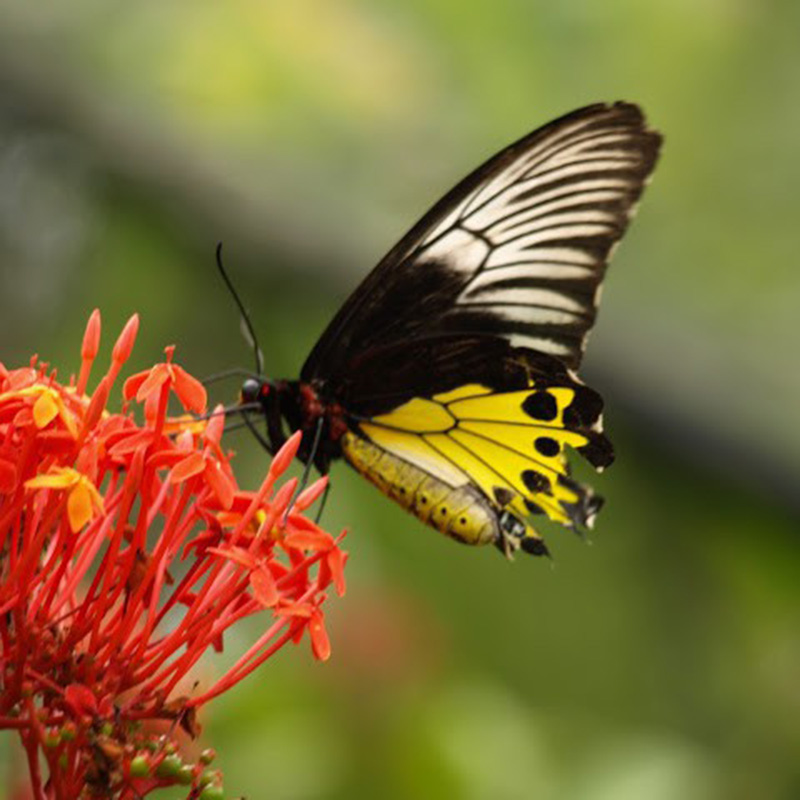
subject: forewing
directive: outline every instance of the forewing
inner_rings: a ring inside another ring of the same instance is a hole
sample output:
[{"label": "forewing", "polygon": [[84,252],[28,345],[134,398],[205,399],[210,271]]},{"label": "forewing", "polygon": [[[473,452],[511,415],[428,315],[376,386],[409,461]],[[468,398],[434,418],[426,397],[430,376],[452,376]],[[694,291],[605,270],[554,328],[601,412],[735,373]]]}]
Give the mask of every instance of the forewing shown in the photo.
[{"label": "forewing", "polygon": [[389,252],[340,310],[315,347],[301,372],[304,380],[336,376],[361,352],[440,333],[501,336],[510,343],[553,355],[572,368],[580,363],[586,336],[595,319],[599,289],[612,249],[624,232],[657,157],[661,136],[647,128],[641,110],[630,103],[588,106],[548,124],[497,154],[453,189]]}]

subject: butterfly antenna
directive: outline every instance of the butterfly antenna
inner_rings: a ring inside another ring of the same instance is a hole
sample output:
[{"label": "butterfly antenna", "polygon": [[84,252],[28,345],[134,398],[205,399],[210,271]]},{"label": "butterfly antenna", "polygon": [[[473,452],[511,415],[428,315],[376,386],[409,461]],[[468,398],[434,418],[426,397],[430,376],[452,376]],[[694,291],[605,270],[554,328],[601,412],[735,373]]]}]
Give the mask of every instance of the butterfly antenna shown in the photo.
[{"label": "butterfly antenna", "polygon": [[263,354],[258,344],[256,334],[249,315],[224,266],[222,259],[222,242],[218,242],[216,249],[216,262],[220,274],[235,302],[240,312],[243,328],[247,338],[254,351],[256,364],[256,372],[259,376],[263,375]]}]

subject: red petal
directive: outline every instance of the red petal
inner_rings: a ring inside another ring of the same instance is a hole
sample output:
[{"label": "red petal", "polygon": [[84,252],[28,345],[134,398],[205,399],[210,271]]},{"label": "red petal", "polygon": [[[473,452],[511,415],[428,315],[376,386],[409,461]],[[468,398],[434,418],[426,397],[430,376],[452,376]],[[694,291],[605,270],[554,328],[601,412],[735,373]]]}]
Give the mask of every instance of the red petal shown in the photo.
[{"label": "red petal", "polygon": [[174,381],[173,389],[183,405],[188,410],[200,414],[205,412],[207,401],[207,393],[205,388],[200,381],[199,381],[179,366],[173,364],[172,369]]},{"label": "red petal", "polygon": [[269,569],[262,565],[250,574],[250,582],[255,598],[263,607],[268,608],[275,606],[278,602],[280,598],[276,583]]},{"label": "red petal", "polygon": [[230,510],[235,513],[244,514],[249,508],[256,494],[252,491],[238,490],[235,495],[232,506]]},{"label": "red petal", "polygon": [[209,420],[203,434],[206,441],[214,444],[219,445],[224,431],[225,419],[224,406],[220,404],[214,408],[213,415]]},{"label": "red petal", "polygon": [[214,492],[222,508],[226,510],[232,506],[236,487],[230,477],[222,470],[216,462],[207,462],[206,467],[205,476],[208,483]]},{"label": "red petal", "polygon": [[341,551],[338,547],[334,547],[329,552],[326,557],[327,564],[330,569],[336,591],[340,597],[345,595],[346,589],[346,585],[344,575],[344,565],[346,561],[346,554]]},{"label": "red petal", "polygon": [[146,430],[139,430],[124,437],[111,447],[109,452],[113,456],[117,457],[127,455],[135,451],[146,448],[154,440],[154,431],[145,429]]},{"label": "red petal", "polygon": [[308,626],[311,639],[312,649],[315,658],[321,661],[326,661],[330,658],[331,650],[330,641],[324,626],[323,615],[319,610],[315,610],[310,618]]},{"label": "red petal", "polygon": [[136,400],[141,403],[148,398],[154,395],[160,388],[170,377],[169,369],[163,364],[156,364],[150,371],[144,382],[140,385],[136,394]]},{"label": "red petal", "polygon": [[332,536],[326,532],[319,529],[315,530],[293,530],[285,536],[284,541],[286,546],[304,550],[310,550],[315,551],[324,550],[332,547],[334,541]]},{"label": "red petal", "polygon": [[130,400],[136,396],[140,387],[150,374],[150,369],[136,374],[130,377],[125,381],[123,389],[123,396],[125,400]]},{"label": "red petal", "polygon": [[312,606],[306,602],[301,603],[291,603],[279,609],[278,613],[283,616],[296,617],[307,619],[311,617],[313,612]]},{"label": "red petal", "polygon": [[170,483],[180,483],[203,472],[206,466],[205,460],[202,454],[197,452],[193,452],[173,467],[169,477]]}]

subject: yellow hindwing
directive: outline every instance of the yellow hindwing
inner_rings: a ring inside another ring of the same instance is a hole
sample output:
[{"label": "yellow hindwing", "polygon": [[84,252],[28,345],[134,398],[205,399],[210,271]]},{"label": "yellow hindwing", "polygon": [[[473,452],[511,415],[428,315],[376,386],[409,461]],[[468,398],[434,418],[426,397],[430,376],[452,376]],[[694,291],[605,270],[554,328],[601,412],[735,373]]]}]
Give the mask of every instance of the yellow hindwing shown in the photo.
[{"label": "yellow hindwing", "polygon": [[[543,514],[553,521],[570,526],[576,522],[591,525],[591,491],[569,480],[565,447],[582,448],[590,442],[587,435],[565,421],[565,413],[575,399],[576,387],[540,385],[531,377],[528,389],[500,392],[478,384],[469,384],[426,398],[414,397],[391,411],[358,423],[358,435],[349,433],[343,442],[343,454],[356,468],[383,491],[428,524],[449,535],[471,543],[480,543],[502,535],[504,514],[512,513],[520,525],[517,536],[539,539],[539,535],[525,519],[532,514]],[[423,503],[419,501],[426,491],[434,494]],[[465,529],[462,537],[455,529],[459,524]],[[488,523],[486,513],[493,517],[493,525]]]}]

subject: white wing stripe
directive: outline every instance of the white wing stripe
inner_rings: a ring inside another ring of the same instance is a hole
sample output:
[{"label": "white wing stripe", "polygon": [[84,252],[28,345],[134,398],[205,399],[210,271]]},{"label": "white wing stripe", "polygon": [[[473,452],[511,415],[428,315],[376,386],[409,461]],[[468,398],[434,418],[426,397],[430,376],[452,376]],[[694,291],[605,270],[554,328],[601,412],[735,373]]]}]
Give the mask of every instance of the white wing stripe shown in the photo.
[{"label": "white wing stripe", "polygon": [[[608,156],[613,164],[626,163],[634,166],[642,161],[639,152],[622,149],[610,149],[603,151],[598,145],[605,137],[595,134],[575,141],[571,141],[560,148],[551,148],[547,151],[533,151],[513,168],[509,168],[484,186],[479,188],[471,197],[466,199],[463,205],[464,216],[474,213],[476,203],[480,206],[495,199],[507,188],[522,179],[550,173],[565,163],[570,164],[585,162]],[[609,138],[613,144],[627,140],[625,136],[617,135]],[[581,158],[587,154],[591,155],[589,159]],[[546,169],[539,169],[541,165],[546,165]]]},{"label": "white wing stripe", "polygon": [[[624,197],[624,193],[610,189],[603,191],[560,193],[562,194],[549,202],[540,202],[528,204],[524,207],[506,210],[506,216],[500,216],[486,228],[480,229],[472,228],[488,236],[493,238],[518,225],[544,217],[551,213],[576,209],[594,208],[596,213],[616,219],[619,214],[618,209],[620,202]],[[614,209],[607,211],[603,209]]]},{"label": "white wing stripe", "polygon": [[487,208],[502,208],[530,201],[539,202],[542,192],[568,187],[572,189],[580,182],[587,179],[614,181],[619,181],[620,189],[631,191],[637,186],[630,176],[631,168],[635,162],[621,164],[619,161],[592,159],[581,163],[570,162],[527,178],[499,192],[476,205],[463,219],[471,219]]},{"label": "white wing stripe", "polygon": [[512,303],[470,303],[465,306],[471,309],[491,309],[493,317],[503,319],[516,325],[530,325],[534,326],[547,325],[571,325],[583,323],[587,315],[547,306],[534,306]]},{"label": "white wing stripe", "polygon": [[572,347],[562,342],[549,338],[538,337],[524,334],[513,333],[507,337],[512,347],[528,348],[560,357],[569,355],[572,351]]},{"label": "white wing stripe", "polygon": [[469,289],[477,289],[484,286],[489,286],[495,283],[528,280],[584,281],[593,275],[594,270],[590,267],[544,259],[530,259],[525,261],[485,269],[478,273],[469,284]]},{"label": "white wing stripe", "polygon": [[[490,237],[493,243],[498,245],[505,244],[528,234],[541,233],[551,230],[555,231],[568,227],[575,227],[588,226],[600,229],[605,233],[613,233],[619,226],[617,215],[612,214],[595,209],[591,211],[577,211],[570,213],[553,214],[547,215],[538,214],[510,225],[506,225],[502,231],[492,230]],[[545,218],[546,224],[535,225],[531,223]]]},{"label": "white wing stripe", "polygon": [[485,269],[509,266],[522,263],[540,263],[544,262],[550,264],[564,263],[573,266],[586,266],[593,275],[596,264],[596,258],[589,252],[571,247],[537,248],[535,253],[524,253],[515,243],[503,245],[494,249],[490,254],[485,264]]},{"label": "white wing stripe", "polygon": [[477,290],[472,289],[459,300],[465,305],[474,304],[483,305],[488,304],[492,305],[499,304],[533,306],[574,312],[580,314],[585,314],[591,309],[588,305],[578,301],[564,293],[549,289],[521,287],[500,287],[494,286]]},{"label": "white wing stripe", "polygon": [[[588,239],[600,236],[608,236],[610,226],[604,225],[579,224],[573,225],[565,225],[546,228],[533,233],[518,235],[512,240],[499,246],[491,255],[501,251],[514,252],[518,254],[523,254],[528,251],[537,249],[538,244],[548,242]],[[567,247],[572,253],[573,259],[576,254],[586,253],[587,257],[593,259],[592,254],[581,249],[576,243],[575,247]]]}]

